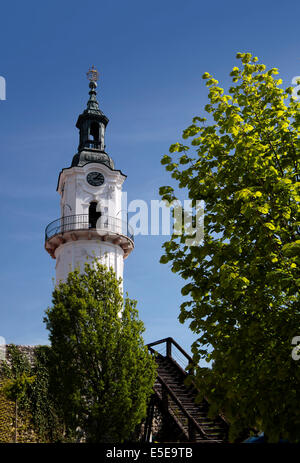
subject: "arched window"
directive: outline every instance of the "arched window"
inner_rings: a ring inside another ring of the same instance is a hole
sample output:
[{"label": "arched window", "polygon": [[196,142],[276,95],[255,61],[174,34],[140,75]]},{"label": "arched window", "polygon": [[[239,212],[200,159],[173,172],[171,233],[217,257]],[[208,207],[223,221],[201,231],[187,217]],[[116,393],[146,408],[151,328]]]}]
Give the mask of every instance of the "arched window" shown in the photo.
[{"label": "arched window", "polygon": [[100,218],[101,214],[101,212],[99,211],[97,211],[97,202],[94,201],[90,203],[89,210],[89,228],[96,228],[97,224],[97,220]]},{"label": "arched window", "polygon": [[92,140],[95,141],[99,141],[99,124],[96,122],[92,122],[90,128],[90,135]]}]

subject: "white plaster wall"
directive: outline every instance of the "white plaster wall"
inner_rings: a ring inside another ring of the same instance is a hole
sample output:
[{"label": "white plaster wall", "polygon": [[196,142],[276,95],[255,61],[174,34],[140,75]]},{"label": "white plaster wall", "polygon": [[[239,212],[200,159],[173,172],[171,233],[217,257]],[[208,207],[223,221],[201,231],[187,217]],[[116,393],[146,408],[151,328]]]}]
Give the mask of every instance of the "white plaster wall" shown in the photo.
[{"label": "white plaster wall", "polygon": [[[116,217],[121,218],[122,185],[126,177],[119,173],[121,172],[111,170],[103,164],[93,163],[89,163],[82,167],[75,167],[63,170],[60,176],[58,191],[61,196],[61,216],[83,214],[87,214],[89,205],[91,201],[97,201],[100,205],[101,211],[112,217]],[[105,180],[103,185],[96,187],[89,185],[86,179],[88,172],[101,172]]]},{"label": "white plaster wall", "polygon": [[[100,208],[102,215],[106,215],[122,220],[122,209],[122,185],[126,177],[118,171],[113,171],[103,164],[95,163],[89,163],[82,167],[74,167],[62,170],[59,180],[58,191],[61,197],[60,205],[61,207],[61,217],[83,214],[88,214],[89,206],[91,201],[96,201],[100,204]],[[77,266],[80,266],[80,271],[84,271],[84,263],[95,256],[101,263],[113,268],[116,274],[117,278],[123,278],[124,261],[123,256],[124,252],[120,246],[107,242],[95,239],[89,240],[80,240],[65,243],[59,246],[55,252],[56,260],[56,282],[65,281],[69,272]],[[89,172],[101,172],[105,180],[102,186],[96,187],[88,184],[86,178]]]},{"label": "white plaster wall", "polygon": [[105,265],[109,268],[112,267],[116,274],[117,278],[123,278],[124,259],[123,258],[123,250],[118,246],[108,242],[104,242],[100,240],[79,240],[65,243],[58,247],[55,252],[56,262],[56,280],[57,284],[61,281],[65,281],[69,272],[74,270],[75,268],[79,268],[83,273],[85,264],[91,262],[95,257],[101,264]]}]

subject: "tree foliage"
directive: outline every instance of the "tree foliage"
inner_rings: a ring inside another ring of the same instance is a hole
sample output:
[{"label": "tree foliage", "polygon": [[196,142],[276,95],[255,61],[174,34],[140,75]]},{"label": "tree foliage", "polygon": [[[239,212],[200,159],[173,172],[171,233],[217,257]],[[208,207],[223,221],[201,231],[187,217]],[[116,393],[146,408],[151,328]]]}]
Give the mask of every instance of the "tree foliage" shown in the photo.
[{"label": "tree foliage", "polygon": [[146,413],[148,399],[151,394],[155,377],[155,363],[143,342],[141,334],[144,330],[143,324],[138,318],[135,301],[121,297],[120,284],[111,270],[94,261],[94,265],[85,265],[85,272],[81,275],[77,269],[68,275],[67,281],[56,287],[53,293],[53,306],[47,310],[45,320],[50,334],[53,370],[54,387],[63,411],[67,428],[77,433],[77,439],[80,434],[89,442],[121,442],[129,438]]},{"label": "tree foliage", "polygon": [[[181,188],[187,188],[190,200],[205,200],[205,234],[202,246],[185,246],[186,235],[174,236],[164,244],[165,254],[161,259],[162,263],[171,263],[172,270],[180,274],[187,282],[181,292],[190,298],[181,305],[180,322],[190,321],[190,328],[200,336],[192,347],[196,364],[201,359],[212,361],[212,368],[198,368],[197,383],[212,404],[212,413],[222,410],[231,422],[231,439],[247,428],[263,430],[271,442],[283,437],[293,441],[300,441],[300,365],[291,358],[291,343],[294,336],[300,335],[299,272],[299,199],[300,105],[292,96],[292,88],[281,89],[282,81],[274,77],[278,72],[276,68],[268,69],[249,53],[238,53],[237,57],[241,62],[241,67],[234,67],[231,73],[232,85],[226,95],[216,79],[206,72],[203,76],[209,89],[209,102],[205,107],[209,120],[204,117],[194,117],[193,122],[183,133],[183,139],[191,139],[189,146],[179,142],[170,146],[170,154],[163,157],[162,162]],[[170,185],[160,188],[161,197],[169,201],[176,199],[175,191]]]},{"label": "tree foliage", "polygon": [[52,366],[53,358],[50,346],[36,346],[34,352],[34,361],[32,367],[32,373],[35,379],[29,391],[30,410],[34,429],[38,435],[41,442],[57,442],[66,441],[65,426],[63,416],[53,383],[55,382],[50,373],[54,370]]},{"label": "tree foliage", "polygon": [[18,421],[19,409],[29,412],[28,390],[36,378],[31,373],[31,368],[29,360],[20,351],[16,345],[10,345],[8,349],[10,360],[9,364],[6,360],[1,362],[0,369],[0,375],[3,382],[4,383],[1,389],[7,399],[11,400],[15,403],[14,420],[14,441],[17,442],[18,438],[18,429],[19,425]]},{"label": "tree foliage", "polygon": [[16,402],[20,400],[25,397],[30,386],[35,381],[35,377],[33,376],[29,376],[24,373],[23,373],[19,375],[14,379],[7,380],[6,384],[3,388],[4,393],[6,394],[7,398]]},{"label": "tree foliage", "polygon": [[[31,373],[31,366],[27,357],[21,352],[17,346],[12,344],[7,347],[9,362],[6,360],[0,361],[0,376],[2,384],[1,391],[6,398],[14,403],[14,424],[13,428],[14,432],[14,442],[17,443],[22,432],[20,434],[20,421],[22,424],[24,417],[28,424],[30,421],[30,411],[29,413],[30,406],[30,402],[28,399],[28,393],[32,384],[35,380],[35,378]],[[20,420],[20,411],[21,410],[22,417]]]},{"label": "tree foliage", "polygon": [[[35,346],[32,355],[32,361],[31,363],[25,353],[17,346],[12,344],[8,346],[8,355],[9,361],[2,362],[0,366],[0,377],[3,382],[2,391],[6,397],[15,402],[15,422],[21,421],[23,429],[26,424],[27,430],[27,436],[21,433],[21,437],[23,441],[30,435],[30,431],[34,431],[34,438],[40,442],[56,442],[65,440],[63,418],[56,399],[56,394],[51,385],[50,368],[52,356],[51,355],[51,350],[49,346]],[[19,425],[15,427],[15,440],[17,433],[20,434]],[[18,420],[19,411],[21,414],[20,420]]]}]

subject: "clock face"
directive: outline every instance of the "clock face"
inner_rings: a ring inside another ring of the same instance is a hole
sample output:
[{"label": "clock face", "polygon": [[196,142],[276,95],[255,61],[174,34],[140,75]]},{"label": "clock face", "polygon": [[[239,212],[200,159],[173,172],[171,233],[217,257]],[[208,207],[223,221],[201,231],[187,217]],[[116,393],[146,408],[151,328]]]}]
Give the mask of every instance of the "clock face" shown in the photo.
[{"label": "clock face", "polygon": [[101,186],[104,182],[104,177],[101,173],[97,172],[90,172],[87,176],[87,181],[90,185],[95,186]]}]

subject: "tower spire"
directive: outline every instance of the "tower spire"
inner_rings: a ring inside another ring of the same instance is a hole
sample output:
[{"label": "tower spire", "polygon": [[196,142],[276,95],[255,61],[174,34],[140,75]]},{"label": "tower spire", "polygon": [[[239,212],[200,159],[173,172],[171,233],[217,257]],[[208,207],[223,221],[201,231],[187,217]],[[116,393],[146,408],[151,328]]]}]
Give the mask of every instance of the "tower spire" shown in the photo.
[{"label": "tower spire", "polygon": [[97,99],[97,82],[99,78],[99,73],[93,65],[86,74],[89,81],[90,95],[87,105],[83,113],[79,115],[76,126],[79,130],[79,142],[78,151],[73,158],[72,163],[72,167],[77,166],[81,166],[90,162],[93,162],[105,164],[114,170],[114,164],[112,160],[105,150],[105,131],[109,120],[100,109]]},{"label": "tower spire", "polygon": [[93,65],[86,74],[89,81],[90,81],[89,85],[90,91],[89,93],[90,97],[87,104],[87,111],[91,113],[95,112],[97,114],[102,114],[99,108],[99,104],[96,97],[97,96],[97,92],[96,90],[97,86],[97,82],[99,78],[99,73]]}]

